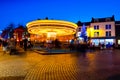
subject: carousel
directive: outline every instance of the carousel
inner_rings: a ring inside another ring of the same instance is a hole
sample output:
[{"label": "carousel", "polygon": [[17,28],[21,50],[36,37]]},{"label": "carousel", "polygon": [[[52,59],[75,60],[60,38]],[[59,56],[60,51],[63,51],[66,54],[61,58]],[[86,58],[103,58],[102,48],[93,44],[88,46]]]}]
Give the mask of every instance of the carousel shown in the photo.
[{"label": "carousel", "polygon": [[38,40],[42,41],[47,40],[55,40],[56,38],[60,40],[61,41],[65,41],[70,40],[74,38],[74,34],[76,33],[77,25],[74,23],[66,21],[58,20],[37,20],[27,23],[27,25],[26,25],[28,29],[28,31],[31,35],[30,36],[31,40]]}]

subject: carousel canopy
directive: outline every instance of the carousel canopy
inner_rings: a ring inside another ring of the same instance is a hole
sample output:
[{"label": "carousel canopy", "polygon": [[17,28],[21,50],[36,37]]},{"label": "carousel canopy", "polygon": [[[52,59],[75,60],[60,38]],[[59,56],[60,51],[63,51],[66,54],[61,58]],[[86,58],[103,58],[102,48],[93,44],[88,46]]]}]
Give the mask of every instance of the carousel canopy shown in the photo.
[{"label": "carousel canopy", "polygon": [[68,35],[75,34],[77,26],[77,25],[71,22],[58,20],[35,20],[37,21],[33,21],[26,24],[28,25],[26,25],[28,29],[28,32],[32,34],[40,34],[41,36],[41,34],[56,33],[58,37],[59,36]]}]

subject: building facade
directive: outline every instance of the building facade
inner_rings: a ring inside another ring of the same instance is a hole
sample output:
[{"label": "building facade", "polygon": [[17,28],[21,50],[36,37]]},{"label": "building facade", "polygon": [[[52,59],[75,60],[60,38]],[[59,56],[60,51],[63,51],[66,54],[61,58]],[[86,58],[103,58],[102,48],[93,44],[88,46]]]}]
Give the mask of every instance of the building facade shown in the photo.
[{"label": "building facade", "polygon": [[105,45],[109,43],[111,44],[116,43],[115,36],[115,23],[114,16],[110,17],[104,18],[92,18],[92,20],[89,29],[90,27],[90,31],[89,34],[90,32],[91,42],[97,46],[100,44],[105,44]]},{"label": "building facade", "polygon": [[[92,18],[91,22],[87,22],[79,23],[78,28],[78,29],[81,28],[83,24],[85,24],[87,29],[86,30],[88,38],[88,41],[93,44],[93,45],[98,46],[101,44],[106,44],[104,45],[110,44],[111,44],[111,45],[115,43],[115,44],[119,44],[118,43],[120,44],[120,22],[118,20],[116,23],[114,16],[110,17],[102,18]],[[78,31],[77,29],[77,33],[80,33],[79,29]],[[119,34],[119,38],[118,36]]]},{"label": "building facade", "polygon": [[115,21],[115,29],[116,35],[115,33],[116,37],[116,44],[120,45],[120,21]]}]

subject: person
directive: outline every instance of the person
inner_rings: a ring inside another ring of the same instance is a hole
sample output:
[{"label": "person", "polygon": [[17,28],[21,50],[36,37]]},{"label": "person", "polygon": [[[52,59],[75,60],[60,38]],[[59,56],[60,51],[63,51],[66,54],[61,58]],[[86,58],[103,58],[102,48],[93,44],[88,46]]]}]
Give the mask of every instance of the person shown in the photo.
[{"label": "person", "polygon": [[112,46],[114,50],[116,47],[114,42]]},{"label": "person", "polygon": [[20,47],[23,48],[23,41],[21,39],[20,41],[19,44],[20,42]]},{"label": "person", "polygon": [[31,42],[32,41],[28,41],[27,46],[30,50],[33,46]]},{"label": "person", "polygon": [[101,45],[102,49],[106,48],[105,47],[105,44],[104,43]]},{"label": "person", "polygon": [[16,41],[13,39],[15,38],[11,38],[8,43],[8,45],[10,49],[10,56],[11,54],[16,52]]},{"label": "person", "polygon": [[2,40],[0,38],[0,48],[2,45]]},{"label": "person", "polygon": [[24,51],[27,51],[28,40],[26,36],[24,40],[23,39]]},{"label": "person", "polygon": [[60,48],[60,41],[57,39],[56,38],[54,42],[55,44],[55,48]]},{"label": "person", "polygon": [[70,42],[70,50],[74,50],[74,40],[73,38]]},{"label": "person", "polygon": [[3,40],[2,43],[3,50],[3,54],[6,54],[7,48],[8,45],[7,40]]}]

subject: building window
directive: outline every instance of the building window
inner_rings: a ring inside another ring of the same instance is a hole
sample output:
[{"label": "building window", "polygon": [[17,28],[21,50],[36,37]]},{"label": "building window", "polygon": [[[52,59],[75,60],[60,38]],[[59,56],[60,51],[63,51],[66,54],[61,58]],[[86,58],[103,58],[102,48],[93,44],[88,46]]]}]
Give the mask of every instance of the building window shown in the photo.
[{"label": "building window", "polygon": [[106,37],[107,37],[111,36],[111,31],[106,31]]},{"label": "building window", "polygon": [[98,30],[99,29],[99,25],[95,25],[94,28],[94,30]]},{"label": "building window", "polygon": [[94,37],[99,37],[99,32],[94,32]]},{"label": "building window", "polygon": [[120,45],[120,40],[118,40],[118,45]]},{"label": "building window", "polygon": [[108,26],[108,24],[104,27],[107,29],[111,29],[111,25],[109,24]]},{"label": "building window", "polygon": [[111,25],[109,23],[109,29],[111,29]]},{"label": "building window", "polygon": [[94,22],[99,22],[99,19],[94,19]]},{"label": "building window", "polygon": [[111,19],[110,18],[106,18],[106,22],[111,21]]}]

